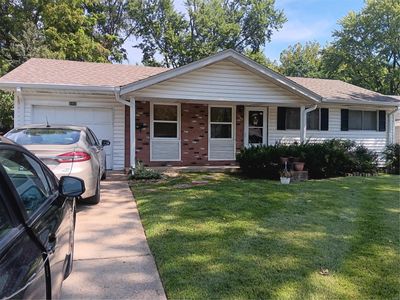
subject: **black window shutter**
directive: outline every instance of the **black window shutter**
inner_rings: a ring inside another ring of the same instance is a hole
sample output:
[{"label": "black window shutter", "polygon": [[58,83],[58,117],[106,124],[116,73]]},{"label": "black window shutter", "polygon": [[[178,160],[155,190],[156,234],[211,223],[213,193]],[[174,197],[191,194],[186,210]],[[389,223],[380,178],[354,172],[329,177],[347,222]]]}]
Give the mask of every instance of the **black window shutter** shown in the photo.
[{"label": "black window shutter", "polygon": [[386,131],[386,111],[380,110],[379,111],[379,131]]},{"label": "black window shutter", "polygon": [[329,127],[329,109],[325,108],[321,108],[321,131],[328,131]]},{"label": "black window shutter", "polygon": [[341,109],[341,131],[348,131],[349,115],[349,110],[347,109]]},{"label": "black window shutter", "polygon": [[286,108],[284,107],[278,107],[277,116],[277,130],[285,130],[286,128]]}]

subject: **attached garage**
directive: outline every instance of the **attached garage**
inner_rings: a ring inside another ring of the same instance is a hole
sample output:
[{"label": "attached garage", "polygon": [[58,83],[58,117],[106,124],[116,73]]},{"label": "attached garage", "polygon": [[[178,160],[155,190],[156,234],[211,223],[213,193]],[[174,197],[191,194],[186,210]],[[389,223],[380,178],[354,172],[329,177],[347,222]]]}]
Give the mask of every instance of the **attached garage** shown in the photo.
[{"label": "attached garage", "polygon": [[[111,141],[113,140],[113,109],[91,107],[66,107],[48,106],[32,105],[32,124],[39,124],[48,123],[52,125],[68,125],[87,126],[95,133],[99,140],[103,140],[103,139]],[[113,152],[111,147],[104,147],[107,155],[107,169],[112,169],[113,163]]]},{"label": "attached garage", "polygon": [[124,160],[125,146],[124,126],[125,122],[124,106],[116,102],[114,97],[110,95],[91,95],[71,93],[67,91],[51,94],[31,92],[26,91],[21,99],[17,99],[22,105],[16,105],[15,118],[15,127],[27,124],[44,124],[47,122],[52,125],[68,125],[87,126],[93,130],[99,140],[105,139],[110,141],[112,145],[105,147],[107,156],[107,169],[122,170],[125,164]]}]

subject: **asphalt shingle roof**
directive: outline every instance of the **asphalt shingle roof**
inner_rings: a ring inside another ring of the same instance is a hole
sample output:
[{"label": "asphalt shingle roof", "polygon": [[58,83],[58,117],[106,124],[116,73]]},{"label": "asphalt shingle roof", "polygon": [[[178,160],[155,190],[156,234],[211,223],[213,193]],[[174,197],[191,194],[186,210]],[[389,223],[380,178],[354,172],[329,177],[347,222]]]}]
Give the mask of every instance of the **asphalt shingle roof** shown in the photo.
[{"label": "asphalt shingle roof", "polygon": [[[0,78],[0,83],[50,84],[88,86],[111,87],[121,86],[138,81],[163,72],[171,70],[166,68],[116,64],[82,62],[63,60],[32,58],[12,71]],[[376,101],[391,102],[400,101],[393,96],[388,96],[359,87],[339,80],[321,79],[297,77],[287,77],[291,80],[324,98],[327,100],[359,101],[365,103],[372,101]]]},{"label": "asphalt shingle roof", "polygon": [[325,79],[308,78],[298,77],[287,77],[290,79],[328,100],[340,100],[347,101],[349,100],[366,102],[373,101],[394,102],[399,99],[392,96],[388,96],[351,84],[339,80]]},{"label": "asphalt shingle roof", "polygon": [[142,66],[116,64],[83,62],[63,60],[46,59],[32,58],[12,71],[0,78],[0,82],[7,82],[31,84],[52,84],[71,85],[98,86],[115,87],[131,83],[168,70],[167,68],[146,67]]}]

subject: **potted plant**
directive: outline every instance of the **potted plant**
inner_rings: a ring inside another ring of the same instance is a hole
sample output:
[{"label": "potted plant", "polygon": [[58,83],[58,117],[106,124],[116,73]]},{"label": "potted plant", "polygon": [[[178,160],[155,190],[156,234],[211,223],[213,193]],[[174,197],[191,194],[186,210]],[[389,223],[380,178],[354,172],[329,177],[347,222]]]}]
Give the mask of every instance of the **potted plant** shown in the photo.
[{"label": "potted plant", "polygon": [[293,169],[296,171],[303,171],[304,167],[304,159],[300,158],[301,157],[296,157],[293,161]]},{"label": "potted plant", "polygon": [[306,163],[302,162],[294,162],[293,165],[295,171],[303,171],[304,167],[304,164]]},{"label": "potted plant", "polygon": [[290,182],[291,177],[291,173],[285,168],[284,170],[280,172],[280,180],[281,184],[289,184]]}]

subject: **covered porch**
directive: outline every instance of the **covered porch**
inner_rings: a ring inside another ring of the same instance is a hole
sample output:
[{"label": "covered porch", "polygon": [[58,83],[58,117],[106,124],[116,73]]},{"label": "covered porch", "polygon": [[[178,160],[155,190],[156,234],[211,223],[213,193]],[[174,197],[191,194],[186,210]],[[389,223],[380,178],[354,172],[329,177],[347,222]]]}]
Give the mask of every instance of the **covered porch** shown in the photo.
[{"label": "covered porch", "polygon": [[244,147],[263,145],[271,145],[277,142],[301,142],[307,140],[307,119],[310,127],[310,122],[319,123],[315,126],[320,126],[320,111],[316,105],[302,106],[283,106],[276,104],[243,103],[220,101],[209,102],[193,101],[187,102],[166,100],[146,101],[142,99],[141,101],[132,101],[125,109],[125,138],[127,145],[131,145],[131,148],[126,147],[126,162],[131,163],[125,166],[135,168],[135,162],[140,161],[144,166],[157,167],[232,167],[236,166],[236,154]]},{"label": "covered porch", "polygon": [[[305,141],[307,137],[306,131],[307,115],[316,110],[321,98],[307,89],[233,51],[228,50],[185,66],[156,75],[122,87],[116,93],[117,100],[125,104],[125,115],[126,167],[134,168],[138,160],[146,166],[156,167],[179,166],[236,166],[236,154],[244,147],[259,145],[274,144],[278,141]],[[318,110],[317,120],[319,130],[320,114]]]}]

